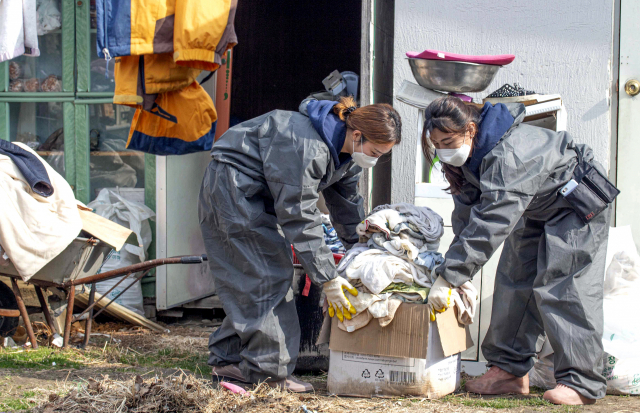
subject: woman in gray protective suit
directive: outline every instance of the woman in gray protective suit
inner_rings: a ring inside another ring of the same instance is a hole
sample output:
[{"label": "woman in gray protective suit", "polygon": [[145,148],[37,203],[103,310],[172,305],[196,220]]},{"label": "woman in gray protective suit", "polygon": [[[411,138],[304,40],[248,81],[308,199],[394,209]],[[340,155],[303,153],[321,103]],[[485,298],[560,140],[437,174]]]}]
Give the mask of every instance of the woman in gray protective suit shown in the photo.
[{"label": "woman in gray protective suit", "polygon": [[584,145],[576,144],[568,134],[523,124],[525,105],[486,104],[481,111],[453,97],[444,97],[433,102],[427,109],[422,139],[423,151],[427,157],[433,157],[433,147],[443,167],[455,204],[452,222],[455,237],[446,254],[444,263],[435,270],[438,276],[429,295],[429,305],[438,312],[447,307],[451,290],[472,278],[504,242],[496,276],[491,324],[481,349],[491,368],[485,375],[466,384],[467,391],[482,394],[529,393],[528,371],[533,367],[537,343],[546,334],[554,351],[556,388],[545,393],[543,398],[557,404],[590,404],[605,396],[606,382],[602,375],[603,279],[611,203],[618,191],[601,174],[602,168],[594,161],[591,149]]},{"label": "woman in gray protective suit", "polygon": [[311,391],[313,386],[292,378],[300,346],[300,329],[291,285],[293,280],[292,245],[298,259],[313,282],[322,286],[330,305],[329,315],[350,318],[354,311],[343,289],[356,296],[357,292],[343,277],[338,277],[331,250],[325,245],[321,216],[316,204],[322,192],[335,228],[347,249],[358,241],[356,226],[364,219],[363,200],[358,193],[358,183],[362,169],[371,167],[401,139],[401,123],[399,114],[389,105],[378,104],[357,108],[352,98],[343,98],[339,103],[309,99],[302,103],[298,112],[276,110],[231,128],[213,145],[211,162],[203,179],[199,202],[199,219],[211,270],[226,316],[221,327],[211,335],[209,364],[213,366],[213,375],[253,383],[264,381],[296,391]]}]

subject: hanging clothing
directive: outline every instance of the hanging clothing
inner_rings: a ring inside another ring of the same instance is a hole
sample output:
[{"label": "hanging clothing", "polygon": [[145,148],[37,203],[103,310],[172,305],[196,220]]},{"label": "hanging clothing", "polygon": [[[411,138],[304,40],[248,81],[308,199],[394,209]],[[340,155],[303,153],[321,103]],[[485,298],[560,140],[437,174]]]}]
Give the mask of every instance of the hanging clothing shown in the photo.
[{"label": "hanging clothing", "polygon": [[[211,271],[226,315],[221,327],[209,339],[210,365],[217,366],[238,363],[244,377],[253,382],[282,379],[292,374],[297,359],[300,342],[300,330],[292,288],[293,272],[291,245],[306,272],[314,283],[322,284],[337,276],[333,253],[325,243],[321,214],[315,205],[322,191],[336,232],[347,248],[359,241],[354,227],[364,218],[363,200],[357,191],[361,168],[348,161],[336,169],[330,148],[331,139],[315,128],[307,110],[308,101],[304,101],[298,112],[276,110],[230,128],[213,146],[211,162],[205,172],[199,198],[199,220]],[[313,121],[334,122],[328,114]]]},{"label": "hanging clothing", "polygon": [[52,193],[45,198],[32,190],[33,182],[29,182],[23,173],[25,161],[20,168],[12,159],[27,159],[26,155],[18,158],[0,153],[0,197],[2,201],[0,209],[0,244],[17,270],[23,281],[27,281],[66,248],[78,235],[83,227],[74,194],[68,183],[31,149],[26,145],[18,143],[14,144],[42,164],[49,179]]},{"label": "hanging clothing", "polygon": [[23,6],[21,1],[0,1],[0,62],[7,61],[24,54],[24,50],[23,13]]},{"label": "hanging clothing", "polygon": [[[97,0],[98,30],[97,40],[99,56],[109,59],[116,56],[114,103],[131,106],[137,109],[129,136],[129,148],[157,155],[178,155],[210,150],[215,136],[215,123],[217,116],[212,99],[196,81],[202,70],[214,71],[220,66],[222,54],[238,43],[233,24],[238,0],[222,0],[204,5],[201,0],[170,1],[157,7],[142,7],[117,0]],[[135,12],[135,27],[131,27],[131,15]]]},{"label": "hanging clothing", "polygon": [[28,56],[35,57],[40,56],[40,52],[38,42],[38,22],[36,10],[36,0],[22,0],[23,8],[23,16],[24,50],[24,54]]},{"label": "hanging clothing", "polygon": [[455,208],[451,218],[455,237],[436,273],[454,286],[459,286],[470,280],[489,259],[500,245],[505,242],[496,276],[492,322],[482,347],[484,355],[489,363],[518,376],[524,376],[533,365],[538,335],[546,332],[554,351],[556,381],[574,389],[587,398],[593,399],[605,397],[606,381],[602,374],[602,284],[610,207],[585,225],[558,191],[573,177],[579,150],[586,162],[593,162],[602,173],[602,168],[594,162],[591,148],[574,143],[569,134],[521,124],[526,114],[524,104],[507,105],[514,120],[509,129],[484,157],[476,175],[465,164],[461,168],[466,181],[460,194],[454,195]]},{"label": "hanging clothing", "polygon": [[[232,0],[219,0],[206,3],[200,0],[169,1],[155,4],[155,7],[143,7],[143,3],[129,2],[122,0],[96,0],[97,24],[97,48],[98,56],[104,58],[121,56],[171,53],[175,62],[180,65],[202,70],[215,71],[221,64],[216,59],[216,52],[225,32],[228,28]],[[224,41],[238,41],[230,32]],[[229,43],[221,48],[233,47]]]},{"label": "hanging clothing", "polygon": [[23,55],[31,56],[35,57],[40,55],[40,51],[38,46],[37,27],[36,0],[9,0],[0,2],[0,62],[10,60]]},{"label": "hanging clothing", "polygon": [[205,90],[196,81],[189,86],[180,90],[157,95],[152,112],[136,109],[131,125],[126,148],[158,155],[180,155],[209,150],[213,145],[217,121],[217,113],[211,99]]},{"label": "hanging clothing", "polygon": [[182,89],[192,84],[201,72],[200,70],[178,65],[174,61],[170,53],[139,56],[123,56],[115,59],[115,65],[114,74],[116,82],[113,102],[149,111],[153,109],[158,94]]}]

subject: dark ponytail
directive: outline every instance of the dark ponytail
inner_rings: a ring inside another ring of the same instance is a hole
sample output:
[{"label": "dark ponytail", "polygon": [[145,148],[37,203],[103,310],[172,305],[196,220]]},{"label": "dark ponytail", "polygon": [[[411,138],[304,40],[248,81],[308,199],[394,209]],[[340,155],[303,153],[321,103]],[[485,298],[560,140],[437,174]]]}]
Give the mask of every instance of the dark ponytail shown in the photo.
[{"label": "dark ponytail", "polygon": [[[479,126],[481,121],[480,112],[475,106],[464,103],[461,99],[451,96],[447,96],[436,99],[425,109],[425,121],[421,139],[423,154],[430,164],[433,164],[435,150],[429,138],[431,131],[436,128],[445,133],[464,133],[467,129],[470,123],[474,123]],[[450,186],[446,190],[453,194],[458,194],[466,181],[461,168],[452,166],[441,162],[445,177]],[[473,148],[473,139],[471,144]]]}]

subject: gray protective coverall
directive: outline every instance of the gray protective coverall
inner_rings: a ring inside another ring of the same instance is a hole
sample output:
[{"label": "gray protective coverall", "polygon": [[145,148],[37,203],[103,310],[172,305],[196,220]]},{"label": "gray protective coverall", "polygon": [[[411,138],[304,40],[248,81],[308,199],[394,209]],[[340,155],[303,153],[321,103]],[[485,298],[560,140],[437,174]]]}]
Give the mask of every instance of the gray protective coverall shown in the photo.
[{"label": "gray protective coverall", "polygon": [[[291,245],[312,282],[321,284],[337,277],[332,251],[325,245],[321,218],[316,203],[322,191],[336,231],[347,247],[358,241],[355,228],[364,218],[363,200],[356,190],[361,170],[352,160],[336,169],[328,147],[306,116],[306,100],[301,106],[302,113],[277,110],[238,125],[228,130],[213,146],[211,162],[203,178],[199,203],[199,219],[211,270],[226,316],[221,327],[211,335],[209,364],[217,367],[239,362],[244,377],[253,382],[285,378],[293,372],[299,351],[300,329],[292,289],[293,271]],[[277,231],[279,224],[285,237]]]},{"label": "gray protective coverall", "polygon": [[481,349],[489,363],[517,376],[524,376],[533,367],[537,344],[545,331],[554,351],[555,379],[591,399],[605,397],[606,381],[602,375],[603,281],[610,212],[610,206],[588,224],[583,223],[558,191],[570,180],[577,163],[576,151],[581,151],[586,161],[593,161],[592,150],[584,145],[576,145],[567,133],[552,131],[523,124],[524,105],[512,105],[508,109],[516,120],[497,144],[482,160],[478,177],[465,166],[461,167],[467,180],[460,194],[454,196],[455,209],[452,215],[452,224],[455,236],[442,265],[435,271],[453,285],[458,286],[471,279],[504,241],[504,247],[496,274],[491,323]]}]

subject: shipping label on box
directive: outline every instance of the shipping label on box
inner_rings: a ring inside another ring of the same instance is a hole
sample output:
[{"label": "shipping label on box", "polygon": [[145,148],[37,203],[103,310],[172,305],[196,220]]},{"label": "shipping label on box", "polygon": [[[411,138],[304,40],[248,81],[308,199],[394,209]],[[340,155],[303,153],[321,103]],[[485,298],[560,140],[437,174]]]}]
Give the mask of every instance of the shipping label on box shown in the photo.
[{"label": "shipping label on box", "polygon": [[327,385],[330,394],[365,397],[381,397],[404,396],[408,395],[431,398],[440,398],[455,391],[459,387],[460,379],[461,358],[459,353],[445,357],[438,329],[436,323],[428,323],[428,330],[427,346],[425,358],[397,357],[392,356],[355,353],[345,351],[331,350],[330,355],[330,365]]}]

